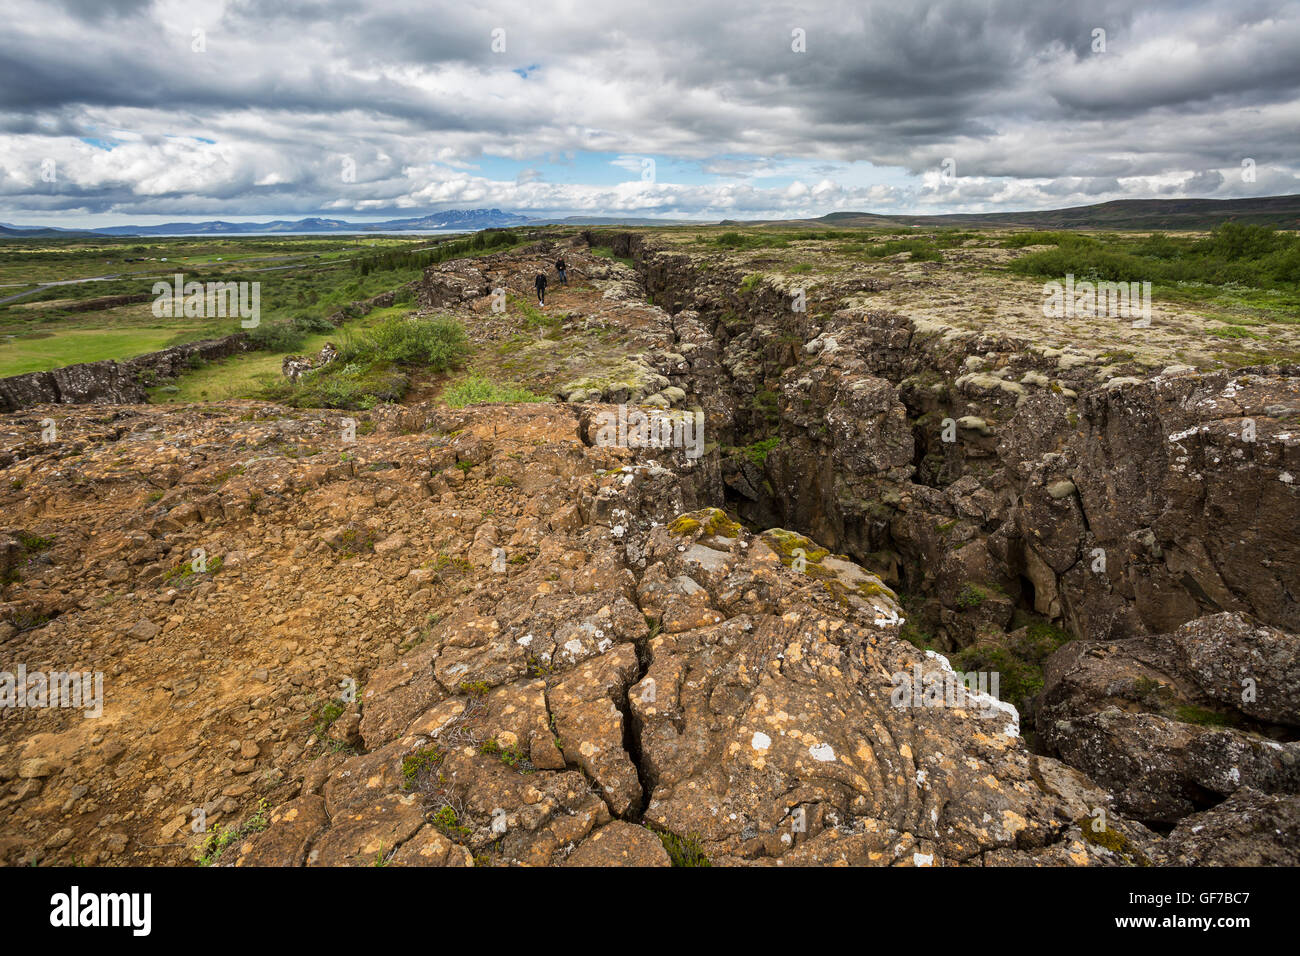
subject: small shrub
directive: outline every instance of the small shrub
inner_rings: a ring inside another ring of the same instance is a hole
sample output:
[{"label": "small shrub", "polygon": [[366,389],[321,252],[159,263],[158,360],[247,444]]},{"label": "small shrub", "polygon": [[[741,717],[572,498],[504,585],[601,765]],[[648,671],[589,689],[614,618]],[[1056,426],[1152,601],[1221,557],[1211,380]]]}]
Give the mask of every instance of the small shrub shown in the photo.
[{"label": "small shrub", "polygon": [[462,325],[452,318],[416,319],[393,316],[366,330],[359,336],[348,336],[340,350],[339,361],[355,363],[391,363],[401,365],[426,367],[437,373],[444,373],[459,365],[470,352],[467,335]]},{"label": "small shrub", "polygon": [[340,702],[330,701],[318,711],[316,723],[312,732],[319,738],[323,738],[334,721],[343,714],[344,708]]},{"label": "small shrub", "polygon": [[973,584],[967,583],[961,590],[957,598],[957,605],[964,609],[971,609],[979,607],[987,597],[987,593],[983,590]]},{"label": "small shrub", "polygon": [[16,535],[18,540],[25,550],[32,552],[40,552],[49,549],[53,544],[55,540],[51,537],[30,534],[24,531],[19,531]]},{"label": "small shrub", "polygon": [[760,467],[764,467],[768,456],[772,450],[781,442],[779,437],[774,436],[754,443],[743,449],[743,453],[751,462]]},{"label": "small shrub", "polygon": [[414,786],[422,773],[436,769],[442,763],[446,756],[445,751],[435,745],[416,752],[405,757],[402,764],[402,775],[405,788],[409,790]]},{"label": "small shrub", "polygon": [[266,829],[270,822],[267,800],[263,799],[259,801],[257,810],[239,827],[223,827],[219,824],[207,835],[198,849],[195,861],[199,866],[208,867],[217,863],[227,847],[249,835]]},{"label": "small shrub", "polygon": [[695,835],[680,836],[666,830],[654,829],[668,854],[673,867],[711,867],[711,863],[706,857],[700,844],[699,837]]},{"label": "small shrub", "polygon": [[460,825],[456,811],[450,806],[443,806],[433,814],[430,822],[448,837],[454,840],[462,839],[472,832],[470,828]]},{"label": "small shrub", "polygon": [[548,396],[538,394],[520,386],[509,384],[500,384],[480,375],[474,374],[459,382],[446,388],[443,392],[441,398],[444,403],[452,407],[462,407],[475,404],[489,403],[544,402],[550,400]]},{"label": "small shrub", "polygon": [[325,334],[335,331],[335,326],[323,316],[317,314],[298,316],[292,320],[292,327],[305,335],[316,334]]},{"label": "small shrub", "polygon": [[274,352],[289,352],[299,349],[306,337],[306,333],[290,324],[283,322],[268,322],[260,324],[248,332],[249,341],[254,348]]}]

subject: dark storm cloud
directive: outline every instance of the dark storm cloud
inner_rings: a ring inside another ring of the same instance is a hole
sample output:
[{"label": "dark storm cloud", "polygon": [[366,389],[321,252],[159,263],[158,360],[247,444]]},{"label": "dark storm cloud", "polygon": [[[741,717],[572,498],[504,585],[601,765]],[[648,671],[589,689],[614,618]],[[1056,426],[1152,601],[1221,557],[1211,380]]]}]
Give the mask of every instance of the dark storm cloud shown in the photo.
[{"label": "dark storm cloud", "polygon": [[54,5],[76,18],[97,23],[106,20],[136,15],[148,10],[153,4],[154,0],[55,0]]},{"label": "dark storm cloud", "polygon": [[[1162,193],[1245,195],[1266,185],[1294,191],[1300,92],[1300,4],[1293,0],[1170,0],[1138,6],[1116,0],[830,2],[817,4],[662,2],[646,6],[542,5],[509,0],[490,9],[446,2],[237,0],[196,4],[172,0],[11,0],[10,28],[0,35],[0,200],[18,209],[152,210],[166,206],[273,212],[359,209],[380,214],[465,202],[585,210],[596,205],[684,213],[707,208],[806,211],[890,203],[1027,205]],[[587,151],[695,159],[720,183],[629,194],[551,183],[534,168],[539,157]],[[796,160],[807,181],[765,189],[743,186],[750,174]],[[485,156],[513,158],[520,168],[490,180],[472,169]],[[46,188],[30,171],[48,156],[67,173],[58,190]],[[860,161],[904,170],[916,179],[862,179]],[[960,178],[941,191],[930,180],[945,159],[954,159]],[[338,170],[345,157],[360,169],[354,189],[341,189]],[[1260,166],[1253,184],[1234,174],[1246,157]],[[806,53],[792,50],[794,30],[802,30]]]},{"label": "dark storm cloud", "polygon": [[1195,194],[1208,192],[1212,192],[1222,186],[1225,180],[1223,175],[1218,170],[1207,170],[1196,173],[1188,180],[1184,188]]}]

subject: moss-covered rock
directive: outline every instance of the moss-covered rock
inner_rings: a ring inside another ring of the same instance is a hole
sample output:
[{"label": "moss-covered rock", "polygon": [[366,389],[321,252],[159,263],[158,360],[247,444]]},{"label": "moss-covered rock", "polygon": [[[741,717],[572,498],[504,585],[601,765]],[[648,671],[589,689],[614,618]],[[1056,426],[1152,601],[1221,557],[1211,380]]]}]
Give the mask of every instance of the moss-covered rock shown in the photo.
[{"label": "moss-covered rock", "polygon": [[731,519],[721,509],[710,507],[694,512],[681,515],[667,526],[670,533],[683,537],[696,537],[719,536],[727,538],[736,538],[742,530],[740,525]]}]

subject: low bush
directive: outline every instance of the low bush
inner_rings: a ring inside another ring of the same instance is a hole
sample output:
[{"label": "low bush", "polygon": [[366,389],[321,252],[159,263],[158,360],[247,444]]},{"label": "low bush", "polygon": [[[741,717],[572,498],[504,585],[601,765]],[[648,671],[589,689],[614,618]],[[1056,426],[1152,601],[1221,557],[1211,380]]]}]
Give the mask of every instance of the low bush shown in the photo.
[{"label": "low bush", "polygon": [[480,375],[475,374],[445,389],[441,397],[444,403],[453,407],[462,407],[474,404],[487,403],[542,402],[550,400],[548,396],[537,394],[514,384],[500,384]]},{"label": "low bush", "polygon": [[437,373],[444,373],[461,364],[470,351],[467,335],[460,323],[451,318],[415,319],[393,316],[357,335],[346,335],[340,350],[339,361],[357,364],[392,363],[401,365],[426,367]]}]

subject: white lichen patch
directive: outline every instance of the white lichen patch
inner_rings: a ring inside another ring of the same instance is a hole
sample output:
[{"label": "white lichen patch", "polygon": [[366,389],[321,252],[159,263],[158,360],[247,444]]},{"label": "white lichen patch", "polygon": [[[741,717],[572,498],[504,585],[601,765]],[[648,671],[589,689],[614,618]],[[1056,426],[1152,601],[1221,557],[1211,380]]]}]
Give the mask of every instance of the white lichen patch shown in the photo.
[{"label": "white lichen patch", "polygon": [[831,745],[824,743],[820,743],[809,748],[810,755],[816,760],[820,762],[833,762],[835,759],[835,754]]}]

